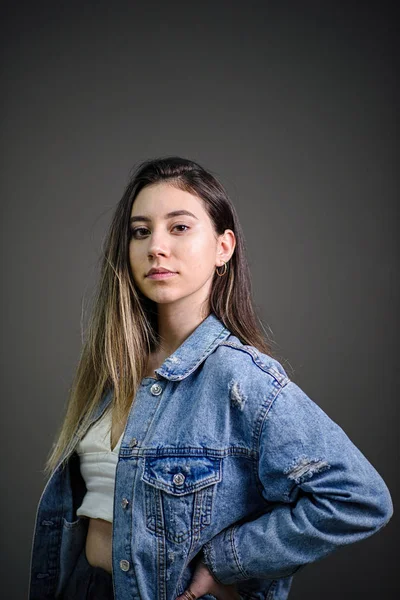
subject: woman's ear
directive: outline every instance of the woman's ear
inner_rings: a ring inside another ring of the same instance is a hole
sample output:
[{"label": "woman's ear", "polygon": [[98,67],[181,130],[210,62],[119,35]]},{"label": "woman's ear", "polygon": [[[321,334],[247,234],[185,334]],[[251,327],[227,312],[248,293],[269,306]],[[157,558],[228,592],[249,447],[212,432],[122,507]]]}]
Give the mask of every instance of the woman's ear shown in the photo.
[{"label": "woman's ear", "polygon": [[[219,261],[228,262],[232,255],[234,251],[236,244],[236,240],[234,232],[230,229],[226,229],[223,234],[220,235],[218,241],[217,255],[216,260]],[[221,265],[215,265],[218,266],[223,266]]]}]

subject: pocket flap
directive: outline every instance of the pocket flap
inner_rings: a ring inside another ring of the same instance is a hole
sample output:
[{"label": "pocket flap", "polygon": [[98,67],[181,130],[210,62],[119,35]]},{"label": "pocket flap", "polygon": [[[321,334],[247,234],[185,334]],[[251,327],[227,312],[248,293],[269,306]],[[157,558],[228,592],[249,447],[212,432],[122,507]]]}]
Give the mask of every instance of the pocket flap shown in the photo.
[{"label": "pocket flap", "polygon": [[204,456],[180,456],[174,457],[168,456],[166,457],[145,457],[142,480],[157,488],[178,496],[194,492],[217,482],[221,481],[221,458],[214,459]]}]

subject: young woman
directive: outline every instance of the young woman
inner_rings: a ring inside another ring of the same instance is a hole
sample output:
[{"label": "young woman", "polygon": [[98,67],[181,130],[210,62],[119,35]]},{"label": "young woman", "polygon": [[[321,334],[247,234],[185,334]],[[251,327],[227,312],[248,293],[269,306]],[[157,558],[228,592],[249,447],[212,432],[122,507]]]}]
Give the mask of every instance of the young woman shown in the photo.
[{"label": "young woman", "polygon": [[145,161],[136,170],[117,208],[108,234],[97,297],[65,418],[45,468],[49,477],[38,506],[32,552],[30,599],[194,600],[199,598],[225,600],[265,599],[286,600],[295,572],[335,550],[374,534],[388,522],[393,512],[391,497],[384,480],[347,436],[290,378],[264,338],[252,304],[249,270],[244,253],[244,241],[237,215],[222,185],[198,163],[177,157]]}]

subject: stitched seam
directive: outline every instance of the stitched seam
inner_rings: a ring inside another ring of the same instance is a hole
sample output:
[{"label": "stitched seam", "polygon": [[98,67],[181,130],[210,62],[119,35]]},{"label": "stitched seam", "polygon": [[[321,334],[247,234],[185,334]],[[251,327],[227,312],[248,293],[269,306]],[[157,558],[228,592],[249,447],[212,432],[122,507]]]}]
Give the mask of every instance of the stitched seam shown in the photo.
[{"label": "stitched seam", "polygon": [[[260,456],[260,444],[263,430],[269,413],[271,408],[281,392],[283,388],[279,388],[274,396],[270,402],[265,408],[264,414],[260,413],[260,418],[261,424],[258,430],[257,439],[257,456]],[[264,487],[261,480],[259,476],[257,465],[255,465],[255,472],[256,480],[258,483],[257,488],[262,498],[265,500],[264,496],[262,495],[262,491]],[[285,497],[289,500],[291,491],[290,493],[289,491],[284,493]]]},{"label": "stitched seam", "polygon": [[252,348],[248,346],[242,346],[234,342],[231,342],[226,340],[226,341],[221,342],[220,346],[228,346],[246,353],[251,356],[252,360],[259,368],[265,372],[269,373],[276,381],[279,385],[283,386],[287,384],[291,379],[286,375],[281,374],[273,365],[265,365],[262,361],[258,353]]},{"label": "stitched seam", "polygon": [[272,583],[267,595],[267,600],[273,600],[275,594],[274,593],[276,588],[278,584],[278,581],[276,580],[275,579]]},{"label": "stitched seam", "polygon": [[236,549],[234,535],[235,532],[238,527],[239,526],[235,525],[234,526],[233,525],[229,534],[229,539],[231,546],[232,551],[237,567],[241,573],[246,579],[250,578],[250,576],[241,565],[238,554]]}]

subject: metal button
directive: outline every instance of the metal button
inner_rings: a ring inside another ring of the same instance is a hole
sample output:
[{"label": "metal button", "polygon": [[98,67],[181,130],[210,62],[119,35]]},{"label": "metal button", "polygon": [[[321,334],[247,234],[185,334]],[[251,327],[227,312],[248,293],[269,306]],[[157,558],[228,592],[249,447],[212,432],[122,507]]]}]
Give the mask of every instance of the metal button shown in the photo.
[{"label": "metal button", "polygon": [[138,440],[136,438],[132,438],[130,441],[130,446],[133,447],[137,445],[138,444]]},{"label": "metal button", "polygon": [[162,389],[161,385],[160,385],[157,383],[156,383],[152,385],[150,389],[151,393],[156,396],[161,394],[163,390]]},{"label": "metal button", "polygon": [[127,507],[129,503],[128,499],[124,498],[123,498],[121,502],[121,507],[125,509]]},{"label": "metal button", "polygon": [[182,485],[185,480],[185,476],[181,473],[176,473],[173,478],[173,482],[178,485]]},{"label": "metal button", "polygon": [[124,559],[120,561],[120,567],[122,571],[128,571],[130,567],[130,562]]}]

